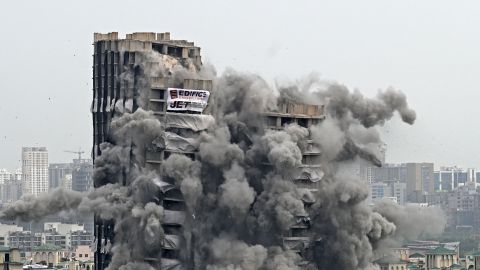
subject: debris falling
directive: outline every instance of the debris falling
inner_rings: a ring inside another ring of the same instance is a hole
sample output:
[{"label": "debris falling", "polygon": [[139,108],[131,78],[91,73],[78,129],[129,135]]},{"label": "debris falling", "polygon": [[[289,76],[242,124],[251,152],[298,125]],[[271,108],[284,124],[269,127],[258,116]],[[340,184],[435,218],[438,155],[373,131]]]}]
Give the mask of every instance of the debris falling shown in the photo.
[{"label": "debris falling", "polygon": [[[413,238],[424,233],[431,223],[426,221],[435,219],[438,226],[435,230],[440,232],[445,221],[441,213],[434,208],[416,209],[382,203],[372,207],[367,203],[368,191],[365,183],[343,172],[344,164],[362,159],[376,166],[382,166],[374,147],[382,143],[375,127],[381,125],[398,113],[405,123],[414,124],[416,113],[409,108],[404,93],[391,89],[381,91],[372,99],[338,84],[324,82],[313,75],[293,85],[279,84],[274,87],[255,74],[243,73],[228,69],[219,77],[211,66],[205,66],[199,71],[190,65],[184,66],[173,58],[155,53],[149,53],[132,69],[125,70],[121,77],[122,81],[137,84],[140,89],[148,89],[148,80],[134,81],[134,73],[138,76],[172,77],[174,82],[182,82],[184,78],[200,78],[214,80],[214,87],[208,109],[213,118],[202,118],[202,123],[192,125],[189,131],[179,135],[168,128],[151,112],[139,108],[134,110],[131,104],[145,104],[145,91],[125,93],[126,102],[114,103],[115,115],[109,127],[110,139],[101,146],[101,155],[95,159],[94,181],[98,187],[86,194],[58,189],[38,197],[26,197],[2,211],[1,217],[7,219],[38,220],[47,215],[63,211],[76,211],[81,214],[94,214],[102,219],[114,221],[114,241],[102,243],[103,252],[113,254],[108,269],[206,269],[210,270],[231,269],[326,269],[377,269],[373,262],[378,248],[381,244]],[[278,106],[286,101],[296,103],[324,104],[327,112],[326,119],[308,127],[286,122],[282,130],[270,129],[264,120],[264,113],[278,110]],[[302,155],[311,143],[322,153],[315,162],[317,166],[309,177],[319,183],[316,191],[300,187],[291,180],[298,176],[302,163]],[[173,153],[165,159],[156,171],[145,166],[145,152],[151,148],[165,148],[169,143],[197,150],[194,158]],[[174,191],[174,186],[178,186],[186,206],[184,212],[165,210],[161,203],[163,195]],[[292,226],[300,224],[309,228],[305,236],[311,240],[304,243],[286,243],[285,238]],[[180,261],[166,259],[163,253],[165,246],[180,247]],[[174,222],[184,224],[181,237],[165,230],[161,225]],[[149,63],[153,60],[161,64],[153,67]]]}]

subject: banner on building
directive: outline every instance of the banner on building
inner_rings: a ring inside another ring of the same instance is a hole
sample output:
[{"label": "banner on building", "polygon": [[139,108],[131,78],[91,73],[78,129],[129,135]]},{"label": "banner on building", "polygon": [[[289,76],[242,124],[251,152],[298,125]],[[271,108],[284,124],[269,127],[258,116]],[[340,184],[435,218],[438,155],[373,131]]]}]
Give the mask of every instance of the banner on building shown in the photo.
[{"label": "banner on building", "polygon": [[207,105],[210,93],[208,91],[204,90],[181,89],[179,88],[167,88],[168,95],[167,100],[168,106],[167,111],[188,111],[203,112]]}]

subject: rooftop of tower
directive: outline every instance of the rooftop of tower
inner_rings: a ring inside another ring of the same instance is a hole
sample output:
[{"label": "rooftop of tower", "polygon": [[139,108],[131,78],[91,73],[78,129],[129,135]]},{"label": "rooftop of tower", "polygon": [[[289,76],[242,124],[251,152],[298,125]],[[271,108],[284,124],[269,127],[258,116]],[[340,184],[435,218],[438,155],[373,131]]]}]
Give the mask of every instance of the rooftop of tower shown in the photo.
[{"label": "rooftop of tower", "polygon": [[135,32],[125,35],[125,38],[119,38],[118,32],[110,32],[105,34],[103,33],[94,33],[94,42],[105,40],[133,40],[149,42],[155,43],[166,44],[174,45],[180,47],[196,47],[193,42],[185,40],[174,40],[170,38],[170,32],[159,33],[151,32]]},{"label": "rooftop of tower", "polygon": [[170,32],[159,33],[149,32],[136,32],[125,35],[125,38],[119,38],[118,32],[111,32],[107,33],[94,33],[94,44],[101,43],[102,48],[109,48],[110,50],[127,51],[156,51],[164,55],[166,55],[181,59],[191,59],[198,69],[202,64],[200,52],[200,47],[197,46],[192,42],[185,40],[174,40],[170,38]]}]

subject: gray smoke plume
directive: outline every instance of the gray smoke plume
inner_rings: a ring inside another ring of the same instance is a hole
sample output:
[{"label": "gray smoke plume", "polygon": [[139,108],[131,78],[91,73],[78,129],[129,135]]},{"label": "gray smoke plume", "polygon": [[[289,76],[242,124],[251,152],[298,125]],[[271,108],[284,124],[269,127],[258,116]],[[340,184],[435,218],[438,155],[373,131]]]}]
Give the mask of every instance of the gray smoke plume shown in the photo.
[{"label": "gray smoke plume", "polygon": [[396,225],[396,230],[394,236],[396,240],[401,242],[405,240],[414,240],[423,237],[434,236],[440,234],[446,226],[446,219],[440,208],[432,207],[419,207],[408,205],[402,207],[390,201],[385,200],[375,204],[374,210],[388,220]]},{"label": "gray smoke plume", "polygon": [[376,99],[369,99],[365,97],[356,89],[352,94],[345,86],[334,84],[329,86],[326,90],[317,93],[320,98],[326,102],[327,108],[331,115],[338,119],[342,119],[350,117],[359,121],[364,127],[371,127],[377,125],[381,125],[387,120],[391,119],[395,110],[399,113],[403,121],[409,124],[413,124],[416,118],[416,114],[413,110],[409,108],[404,94],[391,88],[384,91],[379,91],[377,95]]},{"label": "gray smoke plume", "polygon": [[237,164],[239,163],[233,163],[231,168],[224,173],[225,182],[219,186],[219,190],[220,194],[218,202],[220,207],[224,207],[230,210],[230,214],[233,216],[244,216],[248,211],[255,198],[255,192],[252,187],[250,187],[245,176],[244,169]]},{"label": "gray smoke plume", "polygon": [[[154,53],[137,58],[134,65],[123,70],[119,83],[136,86],[125,87],[124,100],[113,100],[113,117],[106,142],[101,145],[101,155],[95,158],[94,180],[96,188],[84,194],[60,189],[38,197],[25,197],[2,211],[0,216],[7,219],[35,220],[60,211],[76,211],[81,214],[92,213],[114,224],[115,237],[113,243],[104,243],[104,251],[113,255],[108,269],[176,269],[174,264],[162,259],[162,246],[179,244],[176,237],[186,238],[189,246],[180,245],[180,259],[185,267],[190,267],[186,258],[191,256],[196,269],[253,269],[269,270],[278,269],[331,269],[346,270],[379,268],[373,263],[377,250],[393,241],[410,240],[429,231],[439,232],[443,227],[442,213],[434,209],[420,209],[380,203],[372,207],[367,203],[368,191],[366,185],[345,171],[345,164],[360,160],[379,166],[378,147],[382,142],[375,127],[384,123],[398,113],[405,123],[414,124],[415,112],[409,108],[404,93],[391,89],[380,91],[375,98],[366,98],[358,91],[350,91],[344,86],[323,81],[313,75],[293,83],[278,83],[273,87],[257,75],[228,70],[218,77],[211,66],[198,67],[188,61]],[[181,87],[184,78],[213,79],[214,87],[207,110],[215,119],[207,129],[174,132],[152,113],[134,107],[147,103],[150,77],[170,77],[174,87]],[[286,124],[282,130],[269,129],[265,123],[265,112],[279,112],[281,103],[325,104],[326,118],[305,128],[295,123]],[[170,141],[189,143],[198,152],[193,156],[171,154],[157,167],[146,167],[145,152],[152,150],[165,150]],[[161,226],[173,216],[161,205],[166,196],[185,201],[185,213],[174,218],[184,221],[182,235],[174,236]],[[303,236],[310,240],[306,242],[288,242],[286,236],[292,236],[291,226],[308,229]],[[322,154],[318,157],[309,156],[310,166],[304,166],[304,154],[312,145]],[[314,189],[304,187],[298,180],[310,182]],[[433,230],[431,220],[437,221]]]}]

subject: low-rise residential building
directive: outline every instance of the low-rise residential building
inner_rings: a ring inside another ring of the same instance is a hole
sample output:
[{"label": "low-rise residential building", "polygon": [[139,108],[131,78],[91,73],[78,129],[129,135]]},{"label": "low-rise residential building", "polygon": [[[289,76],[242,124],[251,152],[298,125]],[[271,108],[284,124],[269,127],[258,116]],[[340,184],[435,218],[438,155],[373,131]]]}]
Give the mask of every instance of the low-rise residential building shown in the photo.
[{"label": "low-rise residential building", "polygon": [[380,269],[381,270],[407,270],[407,261],[405,261],[400,259],[395,256],[386,256],[374,262],[374,263],[378,265]]},{"label": "low-rise residential building", "polygon": [[459,262],[459,258],[458,253],[453,250],[442,247],[438,247],[434,249],[426,252],[425,254],[426,262],[426,270],[440,269],[444,269],[458,263]]},{"label": "low-rise residential building", "polygon": [[10,246],[9,241],[9,234],[12,232],[22,232],[23,230],[23,228],[19,226],[16,225],[0,224],[0,246]]},{"label": "low-rise residential building", "polygon": [[0,246],[0,269],[18,270],[22,270],[23,264],[21,261],[20,253],[19,249],[15,248],[11,248],[6,246]]},{"label": "low-rise residential building", "polygon": [[71,233],[67,234],[67,237],[68,245],[72,250],[79,246],[90,246],[93,242],[93,237],[92,233],[84,231],[76,231]]},{"label": "low-rise residential building", "polygon": [[480,251],[477,251],[466,254],[465,258],[466,264],[466,268],[469,270],[480,270]]},{"label": "low-rise residential building", "polygon": [[80,245],[75,249],[75,253],[73,254],[73,258],[78,261],[85,262],[92,260],[93,260],[93,253],[90,247],[91,246],[84,245]]},{"label": "low-rise residential building", "polygon": [[51,267],[59,265],[64,261],[66,261],[69,255],[67,251],[58,246],[47,244],[49,245],[44,245],[36,247],[32,250],[31,257],[31,263],[36,264],[42,264]]},{"label": "low-rise residential building", "polygon": [[409,259],[410,251],[409,253],[409,248],[404,247],[400,247],[398,248],[394,248],[393,247],[392,252],[395,257],[397,257],[403,261],[408,261]]},{"label": "low-rise residential building", "polygon": [[425,263],[425,255],[424,255],[420,253],[414,253],[410,255],[409,256],[409,260],[410,262],[422,267]]},{"label": "low-rise residential building", "polygon": [[430,205],[436,205],[441,207],[447,215],[447,226],[451,228],[466,227],[471,227],[476,231],[480,231],[480,192],[477,191],[474,182],[468,182],[464,185],[459,187],[452,191],[446,192],[438,192],[434,194],[429,194],[427,197],[427,203]]},{"label": "low-rise residential building", "polygon": [[30,250],[31,252],[34,247],[38,247],[42,245],[42,234],[40,233],[33,233],[29,231],[18,231],[14,232],[10,232],[8,236],[8,240],[9,246],[20,249],[20,250],[29,252]]},{"label": "low-rise residential building", "polygon": [[66,235],[63,235],[55,232],[51,233],[49,232],[47,233],[42,233],[42,244],[44,244],[58,246],[64,249],[67,249]]},{"label": "low-rise residential building", "polygon": [[93,270],[94,268],[94,262],[93,260],[83,261],[70,260],[68,264],[68,269],[79,270]]},{"label": "low-rise residential building", "polygon": [[457,264],[452,264],[451,266],[446,269],[451,270],[466,270],[466,269],[463,265]]},{"label": "low-rise residential building", "polygon": [[82,231],[84,230],[84,226],[79,224],[72,224],[56,222],[48,222],[44,223],[44,231],[56,232],[60,234],[65,235],[69,233],[78,231]]}]

